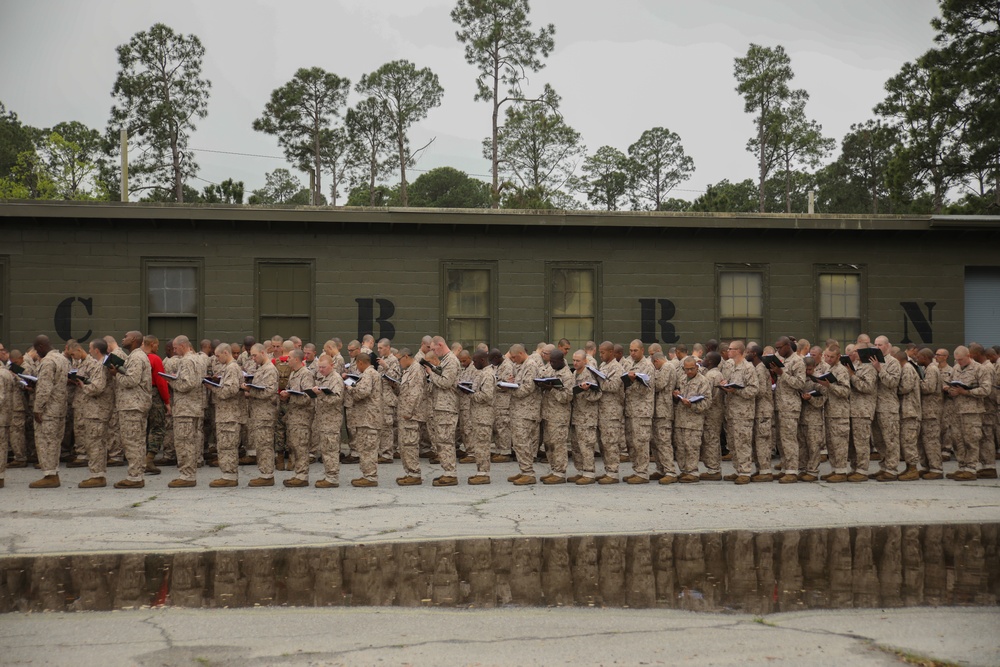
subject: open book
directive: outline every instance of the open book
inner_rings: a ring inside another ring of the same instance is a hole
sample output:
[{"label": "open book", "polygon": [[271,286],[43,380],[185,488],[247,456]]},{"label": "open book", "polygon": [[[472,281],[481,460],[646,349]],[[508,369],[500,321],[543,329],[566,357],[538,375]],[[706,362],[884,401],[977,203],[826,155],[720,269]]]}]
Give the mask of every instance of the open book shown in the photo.
[{"label": "open book", "polygon": [[541,388],[561,388],[564,386],[560,378],[556,377],[546,377],[542,378],[534,378],[534,382]]},{"label": "open book", "polygon": [[596,377],[601,380],[607,380],[607,375],[599,370],[593,366],[588,365],[586,368],[589,371]]},{"label": "open book", "polygon": [[[648,374],[640,373],[636,373],[634,378],[646,387],[650,387],[650,378]],[[621,377],[623,384],[626,389],[632,385],[633,381],[628,373],[624,373]]]}]

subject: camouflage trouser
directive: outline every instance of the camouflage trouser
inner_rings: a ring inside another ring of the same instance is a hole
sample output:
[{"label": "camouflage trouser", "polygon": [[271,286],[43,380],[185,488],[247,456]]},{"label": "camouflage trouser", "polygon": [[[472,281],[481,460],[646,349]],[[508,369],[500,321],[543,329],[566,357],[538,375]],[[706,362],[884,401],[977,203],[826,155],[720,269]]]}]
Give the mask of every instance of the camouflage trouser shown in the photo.
[{"label": "camouflage trouser", "polygon": [[652,438],[652,417],[640,417],[634,416],[629,419],[629,432],[631,464],[634,474],[640,477],[649,479],[649,472],[650,445]]},{"label": "camouflage trouser", "polygon": [[[378,472],[377,455],[379,440],[378,430],[364,426],[357,426],[354,430],[356,441],[356,448],[358,452],[361,476],[365,479],[372,481],[377,481]],[[452,453],[455,447],[452,443]],[[451,458],[454,462],[454,452]]]},{"label": "camouflage trouser", "polygon": [[849,464],[848,460],[850,431],[850,418],[827,418],[826,422],[827,444],[828,457],[834,473],[845,474],[849,472]]},{"label": "camouflage trouser", "polygon": [[778,413],[778,424],[779,444],[783,469],[786,474],[795,474],[798,470],[798,459],[799,447],[798,438],[799,412],[787,411]]},{"label": "camouflage trouser", "polygon": [[287,447],[294,458],[294,478],[308,481],[309,457],[309,450],[311,438],[311,424],[307,422],[291,422],[286,425],[287,441]]},{"label": "camouflage trouser", "polygon": [[120,425],[119,411],[115,408],[111,414],[111,418],[109,422],[109,440],[108,457],[111,458],[121,459],[124,455],[124,450]]},{"label": "camouflage trouser", "polygon": [[178,416],[173,418],[175,448],[177,460],[179,478],[186,480],[195,480],[201,439],[198,425],[199,417]]},{"label": "camouflage trouser", "polygon": [[676,476],[677,472],[673,440],[673,424],[671,418],[659,417],[654,417],[652,428],[653,456],[657,473],[663,475]]},{"label": "camouflage trouser", "polygon": [[595,449],[597,445],[597,428],[595,424],[580,426],[572,425],[570,431],[571,435],[573,464],[578,474],[582,476],[591,478],[595,477]]},{"label": "camouflage trouser", "polygon": [[0,425],[0,480],[4,479],[7,464],[8,452],[10,441],[10,427],[7,423]]},{"label": "camouflage trouser", "polygon": [[753,455],[759,474],[772,474],[772,454],[773,446],[772,441],[773,429],[772,418],[768,415],[763,416],[758,416],[754,423],[753,442]]},{"label": "camouflage trouser", "polygon": [[812,421],[800,420],[799,465],[798,470],[787,469],[788,473],[804,472],[818,477],[821,451],[825,443],[824,423],[820,420]]},{"label": "camouflage trouser", "polygon": [[279,408],[278,417],[273,424],[274,432],[273,440],[274,446],[274,451],[278,453],[283,453],[287,450],[286,443],[286,426],[285,419],[288,409],[287,403],[280,403]]},{"label": "camouflage trouser", "polygon": [[146,423],[147,417],[145,412],[136,410],[118,410],[120,432],[128,468],[127,480],[132,481],[143,481],[146,455]]},{"label": "camouflage trouser", "polygon": [[599,417],[598,433],[604,470],[607,475],[617,477],[619,473],[620,456],[621,450],[624,445],[624,434],[623,421],[618,419],[610,419]]},{"label": "camouflage trouser", "polygon": [[174,434],[173,419],[172,415],[167,415],[166,419],[163,443],[163,458],[168,459],[176,459],[176,450],[174,438]]},{"label": "camouflage trouser", "polygon": [[44,417],[41,423],[35,423],[35,442],[38,459],[43,475],[58,475],[60,449],[63,438],[66,423],[64,415],[59,415],[54,417]]},{"label": "camouflage trouser", "polygon": [[166,408],[158,392],[154,391],[150,410],[148,414],[146,446],[147,452],[155,454],[159,453],[163,446],[166,429]]},{"label": "camouflage trouser", "polygon": [[238,480],[239,453],[238,450],[239,446],[240,424],[236,422],[224,422],[216,421],[216,446],[220,471],[222,479]]},{"label": "camouflage trouser", "polygon": [[512,430],[512,443],[519,468],[521,474],[534,476],[534,460],[537,452],[540,429],[539,422],[529,419],[512,418],[511,422]]},{"label": "camouflage trouser", "polygon": [[961,436],[961,427],[958,413],[955,411],[953,400],[946,397],[943,404],[941,418],[941,424],[942,446],[943,450],[951,452],[957,452],[958,448],[957,443]]},{"label": "camouflage trouser", "polygon": [[702,435],[702,442],[700,454],[701,461],[705,464],[708,473],[717,473],[721,471],[721,434],[723,418],[722,412],[713,412],[706,413]]},{"label": "camouflage trouser", "polygon": [[546,458],[552,475],[559,477],[565,477],[568,464],[569,426],[568,414],[567,419],[558,421],[548,420],[543,420],[542,429],[544,439]]},{"label": "camouflage trouser", "polygon": [[995,468],[996,464],[996,445],[995,440],[996,418],[995,410],[992,412],[987,412],[983,418],[983,436],[980,447],[979,454],[979,462],[981,468]]},{"label": "camouflage trouser", "polygon": [[937,417],[921,420],[919,439],[919,452],[920,465],[925,469],[931,472],[942,473],[942,461],[941,422]]},{"label": "camouflage trouser", "polygon": [[385,420],[379,430],[379,449],[378,454],[379,458],[392,459],[395,452],[395,433],[393,415],[387,411],[385,416]]},{"label": "camouflage trouser", "polygon": [[324,472],[324,477],[328,482],[339,484],[341,435],[342,421],[339,409],[332,419],[328,416],[323,419],[313,420],[313,438],[319,437],[320,453],[322,457]]},{"label": "camouflage trouser", "polygon": [[107,449],[108,445],[107,437],[108,431],[107,421],[103,419],[92,419],[78,418],[76,422],[76,442],[84,447],[88,462],[89,473],[92,478],[101,478],[106,477]]},{"label": "camouflage trouser", "polygon": [[677,462],[682,473],[696,475],[698,474],[699,455],[702,442],[702,429],[675,427],[673,431]]},{"label": "camouflage trouser", "polygon": [[872,436],[872,419],[865,417],[856,417],[852,416],[850,419],[851,430],[850,439],[850,445],[854,452],[853,463],[853,470],[863,474],[868,472],[870,460],[870,451]]},{"label": "camouflage trouser", "polygon": [[512,433],[511,429],[509,408],[504,409],[497,409],[495,415],[493,429],[493,440],[496,453],[502,455],[510,455],[512,452]]},{"label": "camouflage trouser", "polygon": [[210,402],[205,407],[202,424],[205,450],[209,451],[216,448],[215,411],[215,405]]},{"label": "camouflage trouser", "polygon": [[264,419],[251,417],[248,423],[248,449],[255,452],[259,474],[263,478],[273,478],[275,458],[274,444],[275,424],[273,419]]},{"label": "camouflage trouser", "polygon": [[411,420],[401,419],[399,423],[399,441],[401,457],[404,470],[407,476],[421,477],[419,458],[420,433],[422,422]]},{"label": "camouflage trouser", "polygon": [[443,471],[446,476],[454,476],[456,472],[456,456],[455,443],[458,414],[449,412],[434,411],[428,425],[434,450],[439,460]]},{"label": "camouflage trouser", "polygon": [[752,474],[753,467],[752,446],[754,420],[745,418],[730,417],[726,420],[728,448],[733,455],[733,461],[737,475],[748,476]]},{"label": "camouflage trouser", "polygon": [[470,425],[470,434],[466,446],[467,453],[475,458],[478,473],[483,474],[489,474],[491,465],[490,454],[490,449],[492,437],[492,424],[474,423]]},{"label": "camouflage trouser", "polygon": [[883,456],[879,464],[880,470],[892,475],[897,475],[900,455],[900,420],[897,413],[877,412],[873,430],[873,438],[877,451]]},{"label": "camouflage trouser", "polygon": [[26,412],[16,411],[13,414],[10,426],[10,446],[13,456],[16,461],[27,461],[26,428]]},{"label": "camouflage trouser", "polygon": [[972,414],[958,414],[959,436],[956,441],[956,454],[961,471],[976,473],[979,465],[979,449],[982,442],[982,414],[976,413]]},{"label": "camouflage trouser", "polygon": [[909,417],[901,420],[900,425],[900,458],[905,462],[907,466],[917,467],[919,463],[919,457],[918,444],[920,428],[920,419],[915,417]]}]

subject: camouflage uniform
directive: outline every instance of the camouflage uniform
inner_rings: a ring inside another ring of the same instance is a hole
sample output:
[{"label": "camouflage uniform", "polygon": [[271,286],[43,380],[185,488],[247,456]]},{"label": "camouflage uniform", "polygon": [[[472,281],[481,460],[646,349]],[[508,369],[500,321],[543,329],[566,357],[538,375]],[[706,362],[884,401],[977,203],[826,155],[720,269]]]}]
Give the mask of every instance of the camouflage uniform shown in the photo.
[{"label": "camouflage uniform", "polygon": [[113,390],[110,386],[110,373],[96,360],[88,355],[80,364],[77,370],[78,378],[87,380],[85,384],[77,391],[74,408],[77,443],[83,446],[87,457],[90,478],[106,478],[106,469],[108,445],[108,426],[111,413]]},{"label": "camouflage uniform", "polygon": [[878,372],[878,383],[876,409],[876,419],[874,423],[873,436],[876,447],[881,455],[880,470],[891,476],[896,476],[899,461],[900,449],[900,440],[899,398],[897,392],[901,376],[900,364],[895,358],[889,356]]},{"label": "camouflage uniform", "polygon": [[456,387],[460,365],[454,354],[450,352],[440,359],[439,367],[443,373],[431,371],[428,375],[431,384],[430,393],[432,410],[428,424],[433,446],[445,476],[456,476],[456,458],[455,443],[458,418],[458,400]]},{"label": "camouflage uniform", "polygon": [[599,369],[607,378],[601,381],[601,394],[599,402],[599,414],[598,435],[605,475],[617,478],[619,474],[620,454],[625,447],[624,436],[624,389],[621,377],[623,373],[621,364],[613,358],[611,361],[602,363]]},{"label": "camouflage uniform", "polygon": [[215,407],[215,417],[217,452],[222,480],[238,480],[240,423],[244,418],[243,397],[241,386],[243,379],[242,372],[236,361],[232,360],[221,369],[220,388],[212,388]]},{"label": "camouflage uniform", "polygon": [[720,390],[719,383],[725,378],[719,368],[713,368],[703,373],[711,388],[711,404],[705,413],[700,458],[709,474],[717,474],[721,472],[721,434],[725,412],[725,393]]},{"label": "camouflage uniform", "polygon": [[[288,448],[293,458],[294,472],[294,479],[308,480],[309,464],[309,451],[311,440],[311,428],[314,414],[313,399],[306,395],[288,395],[288,406],[285,421]],[[304,366],[292,372],[288,379],[287,390],[302,392],[314,386],[314,377]]]},{"label": "camouflage uniform", "polygon": [[649,461],[655,398],[654,377],[656,372],[649,358],[645,356],[638,361],[633,361],[630,371],[647,375],[649,379],[649,387],[642,383],[637,377],[625,390],[625,412],[629,443],[628,445],[633,474],[644,479],[649,479]]},{"label": "camouflage uniform", "polygon": [[8,399],[11,406],[10,431],[9,439],[11,452],[16,462],[27,462],[27,453],[26,430],[28,425],[27,408],[27,396],[19,379],[11,373],[15,381],[14,388]]},{"label": "camouflage uniform", "polygon": [[984,412],[984,398],[992,389],[992,380],[986,367],[972,360],[964,368],[957,364],[953,368],[952,381],[960,382],[973,388],[968,393],[953,397],[961,435],[956,442],[957,448],[956,453],[961,471],[975,474],[980,464],[979,450],[983,440],[982,433],[982,423]]},{"label": "camouflage uniform", "polygon": [[490,472],[490,453],[494,420],[494,396],[496,380],[492,366],[487,365],[482,369],[475,369],[472,379],[473,393],[468,395],[470,399],[470,434],[469,439],[466,443],[466,451],[475,458],[478,474],[485,475]]},{"label": "camouflage uniform", "polygon": [[757,415],[754,422],[753,441],[753,457],[760,474],[772,474],[772,461],[774,421],[775,410],[774,403],[774,390],[770,371],[762,362],[754,366],[758,382],[758,392],[755,410]]},{"label": "camouflage uniform", "polygon": [[826,437],[828,456],[834,473],[846,475],[849,471],[849,451],[851,400],[850,376],[846,368],[839,362],[828,368],[828,372],[834,375],[837,383],[831,383],[828,388],[820,387],[827,400],[825,407]]},{"label": "camouflage uniform", "polygon": [[340,461],[340,440],[343,423],[343,402],[345,389],[341,376],[332,370],[328,376],[317,376],[317,386],[331,390],[332,394],[320,393],[314,400],[314,411],[313,428],[320,438],[320,450],[323,462],[325,481],[334,484],[339,484]]},{"label": "camouflage uniform", "polygon": [[[397,404],[396,384],[389,380],[382,379],[380,389],[382,393],[383,413],[383,427],[379,433],[380,440],[379,459],[392,459],[397,448],[396,437],[395,408]],[[401,379],[402,371],[397,358],[390,352],[388,356],[380,358],[378,372],[381,378],[388,376],[397,380]]]},{"label": "camouflage uniform", "polygon": [[733,460],[737,475],[750,477],[753,468],[752,451],[753,426],[756,413],[756,400],[759,390],[759,378],[756,370],[750,362],[744,359],[741,363],[729,365],[724,376],[726,383],[732,385],[741,385],[743,389],[736,389],[731,393],[725,392],[725,418],[728,448],[733,454]]},{"label": "camouflage uniform", "polygon": [[[996,437],[998,404],[996,399],[998,392],[995,387],[991,386],[990,391],[984,398],[983,437],[980,447],[980,469],[996,469]],[[993,363],[987,360],[980,364],[987,368],[987,374],[991,385],[996,384],[996,379],[998,375],[997,369]]]},{"label": "camouflage uniform", "polygon": [[[176,461],[176,453],[175,438],[173,422],[173,386],[169,385],[171,396],[171,414],[166,416],[163,443],[163,447],[162,460],[168,461],[172,460]],[[176,355],[163,359],[164,372],[176,376],[179,365],[179,357]]]},{"label": "camouflage uniform", "polygon": [[877,398],[876,393],[878,384],[877,373],[872,365],[856,362],[854,375],[850,378],[851,391],[850,404],[851,442],[854,449],[854,471],[863,474],[867,473],[870,460],[870,452],[872,433],[872,424],[875,414]]},{"label": "camouflage uniform", "polygon": [[278,419],[278,407],[277,394],[279,390],[279,373],[274,364],[268,363],[258,368],[255,372],[252,384],[262,388],[258,389],[249,386],[247,390],[248,422],[248,452],[254,452],[257,462],[259,477],[266,479],[273,478],[275,459],[275,423]]},{"label": "camouflage uniform", "polygon": [[11,428],[13,419],[15,401],[20,399],[19,381],[13,373],[0,363],[0,480],[4,479],[7,462]]},{"label": "camouflage uniform", "polygon": [[[825,441],[824,427],[825,423],[824,407],[826,403],[827,397],[822,391],[822,386],[808,378],[802,390],[803,394],[815,391],[819,392],[819,396],[814,396],[807,399],[801,399],[802,405],[800,419],[800,437],[798,458],[799,464],[798,469],[785,469],[790,473],[806,473],[815,477],[819,478],[820,453]],[[824,368],[817,367],[815,372],[820,373],[825,372]]]},{"label": "camouflage uniform", "polygon": [[190,481],[195,481],[198,462],[202,452],[203,435],[200,426],[204,411],[204,387],[200,361],[193,351],[176,358],[174,374],[178,377],[170,383],[173,394],[172,416],[174,437],[179,479]]},{"label": "camouflage uniform", "polygon": [[920,382],[921,404],[921,414],[919,444],[919,452],[920,464],[926,471],[942,474],[942,433],[941,420],[943,408],[943,383],[940,368],[934,363],[930,363],[925,369],[924,376]]},{"label": "camouflage uniform", "polygon": [[[466,451],[467,455],[471,455],[470,447],[471,439],[471,394],[456,388],[456,394],[458,401],[458,420],[457,431],[461,444],[461,448]],[[457,382],[466,383],[472,383],[477,371],[474,365],[470,362],[469,366],[462,368],[459,364],[459,372]]]},{"label": "camouflage uniform", "polygon": [[704,396],[704,399],[689,406],[682,403],[676,404],[674,412],[674,439],[677,462],[682,474],[697,475],[705,412],[711,407],[711,387],[708,380],[705,376],[698,374],[691,378],[684,374],[678,378],[677,387],[680,397],[689,399],[696,396]]},{"label": "camouflage uniform", "polygon": [[656,470],[661,476],[677,476],[677,469],[675,458],[673,440],[674,405],[672,393],[677,384],[677,370],[675,366],[665,362],[655,373],[653,380],[655,394],[652,433],[653,454]]},{"label": "camouflage uniform", "polygon": [[[954,454],[958,448],[957,442],[961,435],[961,429],[958,416],[953,397],[943,392],[941,420],[942,440],[942,449]],[[952,380],[955,371],[953,366],[945,364],[944,366],[938,365],[938,369],[940,374],[943,387]]]},{"label": "camouflage uniform", "polygon": [[512,430],[512,442],[521,475],[534,476],[534,459],[538,450],[541,414],[541,396],[534,379],[540,376],[538,365],[530,355],[522,364],[515,364],[514,382],[519,388],[511,390],[511,402],[510,411]]},{"label": "camouflage uniform", "polygon": [[[276,453],[284,454],[288,448],[286,445],[287,415],[290,408],[290,403],[281,402],[278,406],[279,413],[274,425],[274,449]],[[283,361],[279,359],[275,359],[272,364],[277,369],[279,391],[287,388],[289,379],[292,372],[287,360]]]},{"label": "camouflage uniform", "polygon": [[[494,391],[494,440],[496,454],[507,456],[512,455],[512,438],[510,409],[511,401],[511,394],[506,391]],[[497,380],[504,380],[514,375],[514,363],[508,358],[504,357],[502,361],[496,368],[495,375]]]},{"label": "camouflage uniform", "polygon": [[916,468],[919,463],[918,443],[922,409],[921,404],[920,375],[909,362],[901,366],[901,377],[897,389],[900,401],[900,456],[908,467]]},{"label": "camouflage uniform", "polygon": [[429,390],[429,384],[422,366],[414,360],[409,367],[402,373],[396,407],[399,435],[400,452],[404,470],[407,476],[420,477],[419,448],[421,427],[426,421],[426,408],[425,395]]},{"label": "camouflage uniform", "polygon": [[[110,436],[110,440],[108,450],[108,458],[120,461],[124,456],[124,449],[119,422],[119,416],[116,403],[117,399],[117,381],[114,382],[115,390],[115,398],[112,402],[112,414],[109,422]],[[129,355],[121,348],[119,347],[108,353],[114,355],[124,362]]]},{"label": "camouflage uniform", "polygon": [[64,436],[68,392],[67,383],[70,366],[64,355],[56,350],[50,350],[40,362],[36,375],[38,379],[35,387],[33,412],[41,413],[42,421],[35,424],[35,441],[39,464],[45,476],[58,475],[60,448]]},{"label": "camouflage uniform", "polygon": [[134,482],[143,480],[146,456],[146,421],[151,402],[152,385],[151,380],[151,367],[147,354],[138,347],[129,354],[123,367],[119,369],[115,377],[116,385],[116,404],[122,441],[128,465],[127,479]]},{"label": "camouflage uniform", "polygon": [[[595,478],[595,451],[597,444],[597,434],[599,419],[599,403],[601,396],[598,379],[585,367],[581,372],[574,373],[574,392],[571,416],[571,437],[574,467],[581,477]],[[577,389],[582,384],[588,384],[598,389]]]},{"label": "camouflage uniform", "polygon": [[547,377],[558,377],[563,387],[542,389],[541,412],[542,435],[544,442],[546,456],[550,470],[550,475],[565,478],[568,464],[569,434],[573,395],[573,371],[566,365],[557,371],[548,365],[545,372]]},{"label": "camouflage uniform", "polygon": [[[383,381],[374,367],[370,366],[361,375],[361,379],[353,386],[346,390],[345,401],[350,409],[347,413],[349,424],[353,429],[356,441],[355,446],[360,458],[360,471],[363,478],[372,481],[377,481],[378,474],[377,457],[379,442],[378,430],[383,419],[383,409],[381,403],[381,385]],[[452,463],[454,466],[454,451],[452,447]]]},{"label": "camouflage uniform", "polygon": [[778,419],[779,446],[781,450],[783,468],[786,474],[795,474],[798,469],[798,429],[802,406],[801,392],[805,386],[806,380],[803,358],[794,352],[786,359],[781,359],[784,366],[783,371],[777,378],[774,400]]}]

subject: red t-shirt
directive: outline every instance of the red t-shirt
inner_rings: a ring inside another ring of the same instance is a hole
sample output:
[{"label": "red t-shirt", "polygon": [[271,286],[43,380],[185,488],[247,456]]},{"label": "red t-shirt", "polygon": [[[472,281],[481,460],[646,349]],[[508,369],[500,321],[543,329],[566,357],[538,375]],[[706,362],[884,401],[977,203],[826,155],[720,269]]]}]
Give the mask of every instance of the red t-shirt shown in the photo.
[{"label": "red t-shirt", "polygon": [[159,375],[159,373],[165,372],[161,358],[157,354],[147,353],[151,366],[153,385],[157,390],[165,406],[170,404],[169,395],[169,388],[166,379]]}]

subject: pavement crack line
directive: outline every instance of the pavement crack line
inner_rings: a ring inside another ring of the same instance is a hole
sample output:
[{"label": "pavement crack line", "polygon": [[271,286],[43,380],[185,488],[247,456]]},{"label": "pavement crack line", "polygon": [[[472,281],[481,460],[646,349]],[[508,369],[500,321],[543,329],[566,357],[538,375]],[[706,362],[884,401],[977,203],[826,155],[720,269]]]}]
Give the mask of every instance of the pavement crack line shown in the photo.
[{"label": "pavement crack line", "polygon": [[172,649],[176,647],[168,631],[161,625],[157,621],[156,616],[148,616],[139,620],[140,624],[148,625],[154,628],[158,631],[166,645],[167,649]]}]

